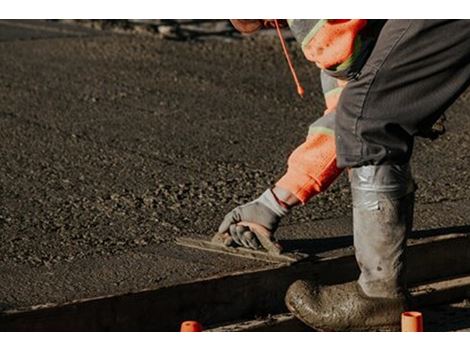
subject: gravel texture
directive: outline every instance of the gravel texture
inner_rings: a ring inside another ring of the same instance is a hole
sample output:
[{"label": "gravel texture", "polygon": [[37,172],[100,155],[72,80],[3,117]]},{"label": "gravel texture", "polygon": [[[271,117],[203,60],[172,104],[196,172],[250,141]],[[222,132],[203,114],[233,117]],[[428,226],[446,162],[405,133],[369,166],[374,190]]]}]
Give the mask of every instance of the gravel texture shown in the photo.
[{"label": "gravel texture", "polygon": [[[309,124],[322,114],[323,106],[317,69],[303,59],[298,49],[291,44],[294,61],[307,92],[304,99],[298,98],[278,42],[271,36],[184,41],[162,40],[156,35],[99,30],[74,24],[30,21],[0,21],[0,307],[18,307],[157,287],[265,265],[261,263],[179,248],[172,243],[177,236],[205,237],[214,232],[226,211],[257,196],[284,172],[288,155],[304,138]],[[435,142],[419,140],[413,162],[418,183],[416,228],[424,230],[452,227],[457,231],[469,230],[470,158],[470,96],[468,92],[448,112],[447,133]],[[351,244],[350,195],[346,179],[343,175],[329,191],[293,213],[280,229],[279,237],[308,243],[316,251]]]}]

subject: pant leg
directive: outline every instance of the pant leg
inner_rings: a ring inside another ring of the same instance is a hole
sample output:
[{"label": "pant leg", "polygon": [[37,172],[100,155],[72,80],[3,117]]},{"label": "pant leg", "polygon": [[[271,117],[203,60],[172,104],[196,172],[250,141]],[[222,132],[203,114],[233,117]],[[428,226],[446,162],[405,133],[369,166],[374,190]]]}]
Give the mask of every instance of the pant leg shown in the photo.
[{"label": "pant leg", "polygon": [[355,167],[363,165],[404,164],[409,161],[412,151],[414,137],[422,131],[427,130],[470,84],[470,20],[389,20],[383,27],[371,54],[359,75],[344,88],[337,108],[336,141],[339,167]]}]

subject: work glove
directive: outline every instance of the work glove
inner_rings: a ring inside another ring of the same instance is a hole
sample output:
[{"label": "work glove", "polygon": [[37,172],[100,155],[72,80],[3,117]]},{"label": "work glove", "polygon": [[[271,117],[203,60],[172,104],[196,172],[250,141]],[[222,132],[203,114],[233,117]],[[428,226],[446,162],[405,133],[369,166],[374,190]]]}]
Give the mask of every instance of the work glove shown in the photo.
[{"label": "work glove", "polygon": [[268,251],[280,251],[281,247],[275,241],[273,235],[281,219],[290,212],[287,205],[281,203],[277,198],[271,189],[267,189],[258,199],[237,207],[228,213],[225,217],[217,232],[226,236],[225,245],[230,246],[241,246],[257,250],[263,248]]}]

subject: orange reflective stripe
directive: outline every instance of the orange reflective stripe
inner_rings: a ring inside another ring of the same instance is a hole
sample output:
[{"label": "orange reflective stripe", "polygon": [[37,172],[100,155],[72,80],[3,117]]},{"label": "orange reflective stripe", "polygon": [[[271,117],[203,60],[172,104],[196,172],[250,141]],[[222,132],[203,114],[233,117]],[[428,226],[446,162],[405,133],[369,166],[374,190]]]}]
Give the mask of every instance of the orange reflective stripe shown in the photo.
[{"label": "orange reflective stripe", "polygon": [[336,166],[336,151],[335,138],[333,134],[315,133],[306,138],[308,139],[294,151],[289,158],[288,163],[288,169],[286,173],[275,185],[279,187],[288,190],[296,196],[302,203],[306,203],[311,197],[323,191],[341,174],[342,170]]},{"label": "orange reflective stripe", "polygon": [[307,59],[316,63],[319,68],[332,68],[343,63],[353,55],[355,42],[357,35],[367,24],[367,20],[359,19],[353,19],[349,20],[328,20],[318,31],[313,37],[303,48],[304,53]]}]

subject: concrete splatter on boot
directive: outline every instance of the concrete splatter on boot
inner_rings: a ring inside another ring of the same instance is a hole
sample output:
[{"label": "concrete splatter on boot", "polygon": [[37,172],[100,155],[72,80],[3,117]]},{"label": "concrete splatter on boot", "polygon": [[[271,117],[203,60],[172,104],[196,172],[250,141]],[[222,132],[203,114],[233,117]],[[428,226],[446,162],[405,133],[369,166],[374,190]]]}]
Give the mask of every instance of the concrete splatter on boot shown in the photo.
[{"label": "concrete splatter on boot", "polygon": [[365,166],[350,170],[350,177],[353,201],[354,241],[356,257],[361,273],[358,282],[326,287],[315,286],[312,282],[298,281],[289,288],[286,297],[286,305],[298,318],[314,328],[330,330],[368,330],[381,329],[394,330],[399,329],[400,313],[406,309],[407,293],[404,279],[406,238],[412,227],[412,221],[415,186],[411,176],[411,170],[407,164],[401,165]]},{"label": "concrete splatter on boot", "polygon": [[325,331],[369,331],[373,330],[386,331],[399,331],[401,313],[407,309],[407,299],[403,296],[392,298],[380,298],[368,297],[363,291],[357,282],[350,282],[345,284],[330,286],[318,286],[309,281],[299,280],[290,286],[285,297],[285,302],[289,310],[299,319],[312,328]]}]

